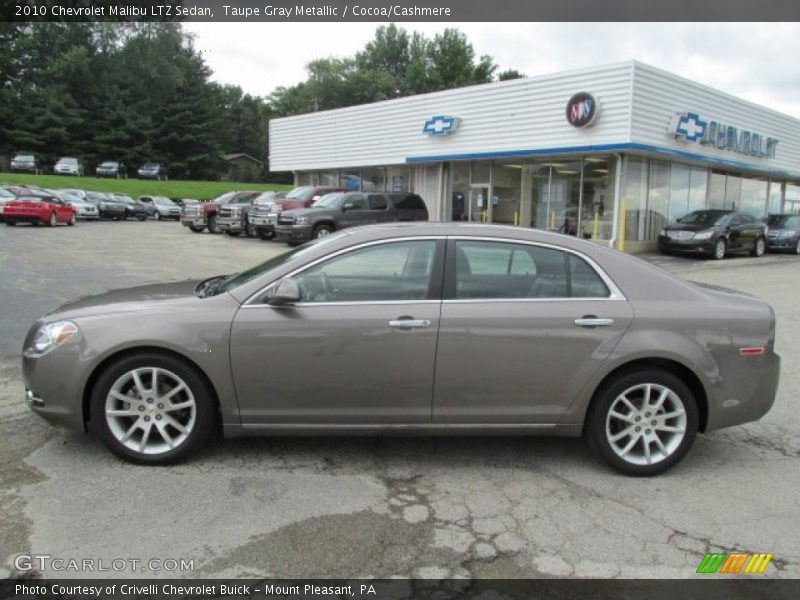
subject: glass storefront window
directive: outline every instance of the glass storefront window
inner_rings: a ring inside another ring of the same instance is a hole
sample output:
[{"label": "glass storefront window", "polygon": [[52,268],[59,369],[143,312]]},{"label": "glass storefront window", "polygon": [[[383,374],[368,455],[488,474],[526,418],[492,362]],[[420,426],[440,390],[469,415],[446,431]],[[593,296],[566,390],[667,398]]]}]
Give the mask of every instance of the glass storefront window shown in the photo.
[{"label": "glass storefront window", "polygon": [[800,213],[800,186],[787,183],[785,189],[785,201],[782,210],[785,213],[795,214]]},{"label": "glass storefront window", "polygon": [[708,177],[708,171],[704,168],[693,167],[690,172],[689,195],[687,209],[687,213],[704,208],[706,205],[706,201]]},{"label": "glass storefront window", "polygon": [[689,166],[679,163],[671,163],[669,198],[668,221],[673,222],[688,213],[689,188],[691,172]]},{"label": "glass storefront window", "polygon": [[766,215],[767,203],[767,180],[743,178],[741,181],[741,186],[739,210],[756,218],[760,218]]},{"label": "glass storefront window", "polygon": [[319,171],[319,185],[326,186],[339,186],[339,174],[337,170],[329,170],[327,171]]},{"label": "glass storefront window", "polygon": [[670,189],[670,163],[654,160],[650,160],[650,167],[647,206],[644,222],[643,240],[656,240],[659,232],[668,222],[669,218],[668,213]]},{"label": "glass storefront window", "polygon": [[769,185],[768,198],[768,205],[767,214],[780,214],[782,210],[783,189],[783,185],[781,182],[771,181]]},{"label": "glass storefront window", "polygon": [[609,195],[612,167],[610,163],[615,162],[607,157],[586,157],[583,162],[583,191],[581,204],[579,210],[579,219],[577,225],[577,234],[586,239],[606,239],[610,236],[611,224],[608,218],[613,212],[613,201]]},{"label": "glass storefront window", "polygon": [[709,177],[708,192],[708,197],[707,208],[714,209],[725,209],[725,197],[726,177],[724,173],[714,172],[712,171]]},{"label": "glass storefront window", "polygon": [[379,168],[368,168],[362,169],[361,178],[362,191],[385,191],[385,169],[381,167]]},{"label": "glass storefront window", "polygon": [[349,169],[341,172],[341,185],[350,191],[361,191],[361,172],[357,169]]},{"label": "glass storefront window", "polygon": [[471,184],[489,184],[491,180],[491,171],[492,163],[489,161],[472,161],[471,176]]},{"label": "glass storefront window", "polygon": [[725,201],[724,208],[731,210],[739,210],[741,203],[741,196],[742,178],[737,176],[728,175],[726,179],[725,190]]},{"label": "glass storefront window", "polygon": [[448,213],[452,221],[463,221],[468,220],[468,205],[470,174],[470,164],[467,162],[452,162],[449,167],[449,185],[450,201]]},{"label": "glass storefront window", "polygon": [[519,224],[520,214],[521,182],[522,165],[497,165],[494,171],[491,203],[491,219],[492,223],[513,224]]},{"label": "glass storefront window", "polygon": [[626,199],[627,207],[625,240],[643,240],[644,223],[647,205],[647,194],[649,175],[649,162],[645,159],[627,156],[624,160],[625,164],[625,175],[621,192],[621,197]]},{"label": "glass storefront window", "polygon": [[409,168],[402,166],[391,166],[386,168],[386,187],[387,191],[401,192],[405,192],[409,191]]}]

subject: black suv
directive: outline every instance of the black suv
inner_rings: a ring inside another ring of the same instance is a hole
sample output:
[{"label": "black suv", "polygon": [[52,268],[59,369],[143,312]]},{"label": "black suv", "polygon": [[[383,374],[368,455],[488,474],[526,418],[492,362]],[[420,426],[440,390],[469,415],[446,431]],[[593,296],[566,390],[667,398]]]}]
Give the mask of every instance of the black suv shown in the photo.
[{"label": "black suv", "polygon": [[767,246],[770,251],[789,250],[795,254],[800,255],[800,214],[774,214],[768,216],[767,223],[768,227],[767,242]]},{"label": "black suv", "polygon": [[658,249],[664,254],[679,253],[692,254],[710,257],[719,260],[723,259],[727,252],[748,252],[753,256],[763,256],[766,246],[767,226],[752,216],[745,213],[716,209],[705,209],[691,212],[663,229],[658,238]]},{"label": "black suv", "polygon": [[122,162],[110,160],[100,163],[95,170],[97,177],[105,177],[126,178],[127,180],[128,174],[127,167]]},{"label": "black suv", "polygon": [[318,238],[340,229],[356,226],[398,221],[428,221],[428,212],[425,204],[420,196],[410,193],[378,192],[336,192],[324,196],[313,204],[310,208],[285,211],[278,216],[276,228],[276,238],[291,244]]}]

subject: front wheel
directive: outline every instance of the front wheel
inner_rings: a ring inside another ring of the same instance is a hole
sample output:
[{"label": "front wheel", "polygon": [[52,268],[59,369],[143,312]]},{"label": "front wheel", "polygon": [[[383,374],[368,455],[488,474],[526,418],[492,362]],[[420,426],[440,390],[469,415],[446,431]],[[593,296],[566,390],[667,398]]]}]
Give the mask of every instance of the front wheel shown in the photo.
[{"label": "front wheel", "polygon": [[128,461],[141,464],[169,464],[184,458],[201,447],[208,439],[213,429],[216,414],[214,401],[202,377],[196,370],[179,359],[165,355],[145,353],[121,359],[102,372],[93,390],[90,401],[91,417],[90,427],[114,454]]},{"label": "front wheel", "polygon": [[764,255],[766,248],[766,242],[763,237],[759,237],[756,241],[755,245],[751,251],[751,256],[756,257],[760,257]]},{"label": "front wheel", "polygon": [[313,239],[318,239],[326,236],[331,234],[334,230],[333,226],[326,224],[320,224],[314,228],[312,235]]},{"label": "front wheel", "polygon": [[239,232],[235,232],[229,229],[227,229],[223,232],[227,235],[231,237],[237,237],[239,236]]},{"label": "front wheel", "polygon": [[156,211],[153,216],[154,220],[159,221],[160,221],[162,217],[161,218],[160,212]]},{"label": "front wheel", "polygon": [[57,221],[57,217],[55,213],[56,212],[51,212],[48,221],[48,227],[52,228],[56,227]]},{"label": "front wheel", "polygon": [[592,450],[611,467],[627,475],[640,476],[656,475],[669,469],[679,462],[689,451],[698,431],[699,419],[696,401],[690,389],[681,379],[669,372],[655,368],[640,368],[617,376],[598,391],[588,412],[584,434]]},{"label": "front wheel", "polygon": [[726,252],[727,248],[727,244],[724,238],[721,238],[716,241],[712,254],[712,258],[716,260],[720,260],[724,259]]},{"label": "front wheel", "polygon": [[254,225],[250,224],[248,220],[245,224],[245,233],[247,237],[256,237],[257,233]]},{"label": "front wheel", "polygon": [[75,213],[72,213],[69,220],[67,224],[69,226],[74,226],[76,223],[76,217]]},{"label": "front wheel", "polygon": [[800,255],[800,239],[798,239],[794,247],[794,254],[799,255]]},{"label": "front wheel", "polygon": [[[269,240],[273,239],[275,235],[274,230],[265,228],[261,228],[257,230],[258,237],[263,240]],[[799,244],[800,246],[800,241]]]},{"label": "front wheel", "polygon": [[146,213],[145,215],[138,215],[136,218],[140,221],[145,221],[147,217]]},{"label": "front wheel", "polygon": [[190,231],[191,231],[195,233],[202,233],[204,230],[204,228],[200,227],[193,226],[189,226]]}]

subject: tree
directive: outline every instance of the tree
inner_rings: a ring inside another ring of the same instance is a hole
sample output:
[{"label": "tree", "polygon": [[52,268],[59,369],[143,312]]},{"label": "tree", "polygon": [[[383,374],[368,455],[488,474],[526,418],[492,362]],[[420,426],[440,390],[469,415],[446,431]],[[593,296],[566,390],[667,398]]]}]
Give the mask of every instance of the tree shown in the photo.
[{"label": "tree", "polygon": [[498,73],[497,77],[498,81],[503,81],[516,79],[525,78],[525,75],[515,69],[508,69]]}]

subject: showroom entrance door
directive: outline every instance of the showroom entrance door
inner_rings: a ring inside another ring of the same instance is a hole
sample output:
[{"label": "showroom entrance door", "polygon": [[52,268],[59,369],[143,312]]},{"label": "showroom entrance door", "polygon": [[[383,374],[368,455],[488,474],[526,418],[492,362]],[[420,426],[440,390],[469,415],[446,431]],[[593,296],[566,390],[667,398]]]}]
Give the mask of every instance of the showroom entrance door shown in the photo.
[{"label": "showroom entrance door", "polygon": [[491,204],[489,200],[489,187],[481,185],[472,185],[470,189],[469,220],[473,222],[478,222],[491,223]]}]

